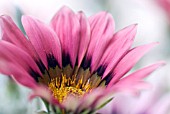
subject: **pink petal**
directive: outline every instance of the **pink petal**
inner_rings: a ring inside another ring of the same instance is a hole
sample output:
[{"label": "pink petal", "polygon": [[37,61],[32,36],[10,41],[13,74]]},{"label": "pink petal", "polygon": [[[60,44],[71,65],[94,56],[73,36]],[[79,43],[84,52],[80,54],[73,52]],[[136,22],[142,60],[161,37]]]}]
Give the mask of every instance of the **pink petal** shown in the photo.
[{"label": "pink petal", "polygon": [[102,78],[106,78],[105,77],[115,66],[118,62],[122,56],[124,56],[125,52],[126,54],[127,52],[130,48],[133,42],[135,35],[136,35],[137,27],[136,25],[132,25],[130,26],[129,26],[118,32],[113,36],[112,40],[108,46],[108,47],[104,53],[101,60],[99,66],[97,67],[100,67],[100,65],[106,66],[106,68]]},{"label": "pink petal", "polygon": [[90,18],[89,19],[91,30],[91,39],[87,53],[87,58],[88,58],[92,57],[91,70],[93,72],[97,66],[104,52],[114,33],[114,21],[111,15],[112,14],[109,14],[105,12],[100,12],[102,13],[99,13]]},{"label": "pink petal", "polygon": [[116,82],[120,84],[121,82],[122,84],[125,83],[132,83],[134,81],[139,81],[151,74],[151,73],[160,67],[166,64],[164,63],[166,62],[160,62],[156,63],[147,67],[141,69],[136,71],[136,72],[133,73],[129,75],[124,78],[123,77],[120,81]]},{"label": "pink petal", "polygon": [[90,105],[90,107],[95,109],[102,105],[103,103],[107,101],[111,98],[113,98],[113,94],[114,96],[113,91],[109,90],[109,92],[106,88],[106,90],[101,91],[101,94],[95,97],[97,98],[94,98],[94,102]]},{"label": "pink petal", "polygon": [[48,90],[49,89],[43,86],[37,86],[37,87],[33,89],[33,93],[30,95],[29,100],[31,100],[36,97],[40,97],[52,104],[59,106],[60,108],[64,108],[63,107],[52,95],[52,93]]},{"label": "pink petal", "polygon": [[19,47],[30,54],[33,58],[38,59],[37,55],[34,48],[33,47],[29,40],[27,40],[23,34],[15,24],[9,16],[0,16],[0,25],[2,29],[2,39],[12,43]]},{"label": "pink petal", "polygon": [[48,68],[47,57],[52,55],[53,56],[54,56],[57,61],[60,67],[61,65],[61,48],[59,40],[57,36],[53,30],[49,27],[38,20],[35,19],[29,16],[23,16],[22,20],[23,24],[23,25],[28,36],[28,37],[35,48],[35,49],[42,61],[46,67],[47,68]]},{"label": "pink petal", "polygon": [[91,91],[91,92],[86,94],[80,99],[79,100],[79,104],[77,108],[77,112],[80,113],[80,111],[82,111],[84,109],[93,109],[97,108],[98,105],[95,103],[98,103],[100,99],[101,98],[105,96],[109,96],[108,95],[105,89],[105,88],[98,88]]},{"label": "pink petal", "polygon": [[77,15],[79,19],[80,25],[80,44],[78,54],[78,65],[79,67],[81,63],[83,59],[83,57],[84,57],[88,47],[90,39],[90,26],[88,20],[86,18],[85,14],[83,12],[79,12]]},{"label": "pink petal", "polygon": [[147,89],[151,87],[151,85],[141,80],[150,74],[154,71],[161,66],[165,64],[164,62],[159,62],[157,63],[156,63],[147,67],[141,69],[129,75],[124,78],[123,78],[117,82],[114,86],[116,88],[117,88],[118,91],[129,91],[133,93],[139,92],[139,90],[143,89]]},{"label": "pink petal", "polygon": [[130,50],[121,60],[117,65],[114,70],[111,76],[113,77],[111,81],[108,86],[110,86],[117,82],[120,78],[130,70],[131,70],[131,69],[139,60],[139,59],[153,47],[158,43],[152,43],[150,44],[149,44],[137,47]]},{"label": "pink petal", "polygon": [[[80,101],[80,99],[79,98],[72,95],[71,95],[67,96],[67,97],[62,103],[62,104],[66,109],[75,113],[76,114],[78,113],[78,108]],[[69,104],[72,103],[71,105]],[[80,108],[80,110],[81,110],[81,109]]]},{"label": "pink petal", "polygon": [[31,88],[35,88],[37,86],[35,81],[22,67],[12,63],[5,60],[3,60],[0,56],[0,73],[10,76],[14,77],[15,80],[21,84],[27,87]]},{"label": "pink petal", "polygon": [[3,58],[4,60],[12,62],[12,63],[20,66],[24,69],[29,72],[31,70],[33,70],[41,75],[41,73],[38,67],[34,61],[29,54],[24,51],[21,49],[12,44],[5,41],[1,41],[0,44],[0,54],[1,52],[0,58]]},{"label": "pink petal", "polygon": [[127,92],[131,94],[135,94],[133,95],[138,94],[140,94],[138,93],[142,90],[151,89],[152,87],[153,86],[149,83],[144,81],[133,81],[135,82],[127,83],[122,83],[124,82],[120,83],[116,83],[113,87],[115,92]]},{"label": "pink petal", "polygon": [[51,25],[52,27],[59,37],[61,43],[62,49],[63,61],[63,65],[65,66],[71,62],[72,67],[74,67],[76,60],[78,51],[80,36],[80,24],[78,19],[75,13],[68,8],[67,7],[63,7],[53,18],[51,21]]}]

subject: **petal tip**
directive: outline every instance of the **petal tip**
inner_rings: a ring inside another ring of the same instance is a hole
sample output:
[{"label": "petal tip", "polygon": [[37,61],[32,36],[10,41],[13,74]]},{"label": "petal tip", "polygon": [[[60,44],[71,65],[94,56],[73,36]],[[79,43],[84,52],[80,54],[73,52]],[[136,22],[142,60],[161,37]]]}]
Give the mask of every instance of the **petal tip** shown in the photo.
[{"label": "petal tip", "polygon": [[22,15],[21,19],[24,20],[32,17],[28,15]]},{"label": "petal tip", "polygon": [[156,63],[161,67],[161,66],[165,66],[167,63],[164,61],[160,61]]},{"label": "petal tip", "polygon": [[12,19],[10,16],[6,15],[0,15],[0,22],[1,26],[5,23],[7,23],[7,21],[11,21]]},{"label": "petal tip", "polygon": [[72,9],[67,6],[65,6],[61,7],[62,8],[58,11],[61,12],[59,11],[64,12],[70,12],[71,11],[72,13]]},{"label": "petal tip", "polygon": [[137,23],[127,26],[132,29],[130,30],[132,31],[134,30],[137,31],[138,25],[138,23]]},{"label": "petal tip", "polygon": [[158,42],[153,42],[147,45],[151,45],[151,47],[154,47],[161,43]]},{"label": "petal tip", "polygon": [[0,15],[0,19],[12,18],[10,16],[3,14],[4,15]]},{"label": "petal tip", "polygon": [[28,18],[30,17],[26,15],[22,15],[21,20],[23,24],[26,19],[27,18]]}]

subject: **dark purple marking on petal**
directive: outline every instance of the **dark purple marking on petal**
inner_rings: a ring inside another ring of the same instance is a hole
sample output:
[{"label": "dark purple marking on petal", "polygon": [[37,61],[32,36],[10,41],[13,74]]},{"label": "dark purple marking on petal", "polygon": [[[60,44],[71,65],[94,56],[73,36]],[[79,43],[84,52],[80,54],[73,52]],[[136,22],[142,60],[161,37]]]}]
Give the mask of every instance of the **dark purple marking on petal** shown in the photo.
[{"label": "dark purple marking on petal", "polygon": [[75,66],[78,66],[78,58],[76,58],[76,61]]},{"label": "dark purple marking on petal", "polygon": [[108,73],[106,77],[103,79],[102,80],[99,84],[100,85],[103,81],[107,81],[105,83],[105,85],[108,85],[112,79],[113,78],[112,75],[114,73],[109,72],[111,73]]},{"label": "dark purple marking on petal", "polygon": [[103,76],[104,73],[107,66],[105,65],[100,65],[97,70],[98,71],[96,71],[98,76]]},{"label": "dark purple marking on petal", "polygon": [[[63,67],[65,67],[69,64],[71,64],[71,62],[69,54],[68,54],[64,52],[62,54],[62,63]],[[73,67],[72,64],[71,66]]]},{"label": "dark purple marking on petal", "polygon": [[83,59],[81,66],[85,71],[87,69],[90,68],[92,57],[86,57],[86,55]]},{"label": "dark purple marking on petal", "polygon": [[47,57],[48,67],[55,68],[57,66],[61,67],[59,65],[59,64],[55,58],[52,54],[48,54]]},{"label": "dark purple marking on petal", "polygon": [[36,72],[33,70],[31,68],[29,72],[28,70],[29,73],[38,84],[38,81],[39,83],[38,78],[42,76],[38,75],[40,74]]},{"label": "dark purple marking on petal", "polygon": [[46,69],[44,65],[41,60],[37,60],[39,61],[35,61],[37,65],[42,73],[43,74],[44,74]]}]

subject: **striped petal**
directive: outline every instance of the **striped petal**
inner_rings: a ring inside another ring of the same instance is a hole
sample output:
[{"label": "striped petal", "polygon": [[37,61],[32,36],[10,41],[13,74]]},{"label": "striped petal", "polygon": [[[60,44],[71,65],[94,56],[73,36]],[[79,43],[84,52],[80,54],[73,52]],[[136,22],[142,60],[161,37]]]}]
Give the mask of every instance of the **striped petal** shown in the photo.
[{"label": "striped petal", "polygon": [[38,60],[37,54],[36,54],[35,50],[29,40],[27,39],[26,38],[23,34],[15,24],[9,16],[0,16],[0,25],[2,29],[2,39],[14,44],[30,54],[34,59]]},{"label": "striped petal", "polygon": [[[31,18],[33,17],[27,16],[23,16],[22,20],[24,28],[28,36],[28,37],[35,48],[35,49],[42,61],[48,70],[48,66],[52,67],[56,67],[54,66],[59,65],[61,68],[61,52],[60,43],[58,38],[54,31],[49,27],[38,20]],[[48,62],[51,61],[53,62]],[[50,63],[52,64],[49,64]]]},{"label": "striped petal", "polygon": [[132,81],[139,81],[151,74],[151,73],[160,67],[166,64],[164,63],[166,62],[161,62],[163,61],[159,62],[149,66],[136,71],[136,72],[133,73],[129,75],[124,78],[121,79],[117,84],[123,83],[122,84],[134,82]]},{"label": "striped petal", "polygon": [[139,92],[139,90],[143,89],[147,89],[151,87],[151,85],[146,82],[142,81],[142,79],[146,77],[152,73],[153,71],[166,64],[163,62],[160,62],[156,63],[147,67],[141,68],[143,69],[138,70],[135,72],[129,75],[124,78],[120,79],[114,86],[115,89],[116,87],[117,91],[130,91],[131,93],[135,93],[135,94]]},{"label": "striped petal", "polygon": [[134,38],[135,37],[137,28],[136,25],[132,25],[127,27],[122,30],[121,30],[115,34],[110,42],[109,46],[108,47],[104,53],[102,58],[98,67],[99,68],[98,71],[99,75],[103,75],[102,79],[103,78],[105,78],[105,77],[115,66],[121,58],[121,57],[125,55],[130,48],[133,42]]},{"label": "striped petal", "polygon": [[93,90],[92,91],[84,96],[83,97],[81,100],[80,98],[79,105],[77,108],[78,113],[80,113],[80,111],[82,111],[86,109],[89,109],[89,114],[92,113],[93,113],[104,103],[109,99],[112,97],[113,97],[113,92],[111,92],[111,90],[103,88],[97,88]]},{"label": "striped petal", "polygon": [[78,19],[75,13],[68,8],[67,7],[63,7],[53,18],[51,21],[51,25],[54,30],[57,34],[60,40],[62,48],[62,54],[63,62],[62,62],[64,67],[69,64],[71,63],[71,66],[74,67],[76,61],[78,50],[79,45],[80,29],[80,24]]},{"label": "striped petal", "polygon": [[152,43],[150,44],[149,44],[137,47],[130,50],[121,60],[117,65],[113,71],[111,75],[113,77],[110,83],[109,82],[109,86],[113,85],[115,83],[125,74],[139,61],[139,59],[153,47],[158,43]]},{"label": "striped petal", "polygon": [[[104,98],[106,100],[110,99],[107,97],[110,97],[111,92],[106,90],[103,88],[98,88],[91,91],[91,92],[84,95],[83,97],[79,98],[72,95],[68,96],[68,98],[62,103],[65,108],[66,106],[66,109],[69,109],[67,110],[76,114],[83,113],[93,113],[93,110],[95,113],[95,109],[99,108],[105,101],[104,102]],[[70,102],[74,103],[72,104],[74,105],[70,105]]]},{"label": "striped petal", "polygon": [[35,81],[22,67],[13,63],[7,61],[0,57],[0,73],[4,74],[8,76],[12,76],[16,81],[25,86],[33,89],[37,86]]},{"label": "striped petal", "polygon": [[46,101],[57,106],[61,108],[63,108],[63,106],[53,97],[51,93],[48,89],[49,88],[47,88],[43,86],[37,86],[37,87],[33,89],[33,94],[32,92],[29,98],[29,100],[31,100],[36,97],[40,97],[44,99]]},{"label": "striped petal", "polygon": [[[2,60],[5,60],[17,65],[18,65],[24,69],[25,71],[30,72],[32,70],[40,75],[41,75],[41,73],[38,67],[34,61],[30,56],[30,55],[21,49],[12,44],[5,41],[1,41],[0,44],[0,53],[1,53],[0,57],[4,59]],[[2,67],[1,69],[3,69]]]},{"label": "striped petal", "polygon": [[89,18],[90,25],[91,29],[91,38],[89,46],[86,57],[87,61],[89,59],[91,59],[91,72],[93,72],[97,66],[104,52],[107,47],[108,44],[114,33],[114,23],[113,19],[111,15],[105,12],[101,12]]},{"label": "striped petal", "polygon": [[79,12],[77,15],[80,23],[80,44],[78,54],[78,65],[79,67],[81,63],[83,59],[83,57],[84,57],[88,47],[90,40],[90,25],[87,19],[86,18],[85,14],[83,12]]}]

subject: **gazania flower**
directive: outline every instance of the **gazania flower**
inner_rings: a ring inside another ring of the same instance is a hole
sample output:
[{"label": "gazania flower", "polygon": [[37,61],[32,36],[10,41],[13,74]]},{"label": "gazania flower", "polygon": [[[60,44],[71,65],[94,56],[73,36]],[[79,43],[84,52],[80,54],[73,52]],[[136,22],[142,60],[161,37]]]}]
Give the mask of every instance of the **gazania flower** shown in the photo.
[{"label": "gazania flower", "polygon": [[114,33],[114,22],[112,16],[106,12],[101,12],[91,17],[87,18],[83,12],[79,12],[76,14],[67,7],[62,7],[52,19],[50,25],[48,25],[30,16],[22,16],[22,23],[26,32],[25,36],[17,27],[9,16],[0,16],[0,23],[2,30],[2,40],[0,42],[0,71],[1,73],[12,77],[19,83],[34,90],[31,97],[40,96],[47,104],[50,103],[51,108],[48,110],[52,110],[56,113],[92,113],[111,100],[109,96],[120,90],[136,92],[136,90],[148,87],[148,84],[141,80],[160,66],[164,64],[163,62],[159,62],[150,66],[144,68],[124,77],[127,72],[135,65],[137,61],[157,43],[153,43],[133,48],[131,48],[136,32],[136,25],[131,25],[116,33]]}]

